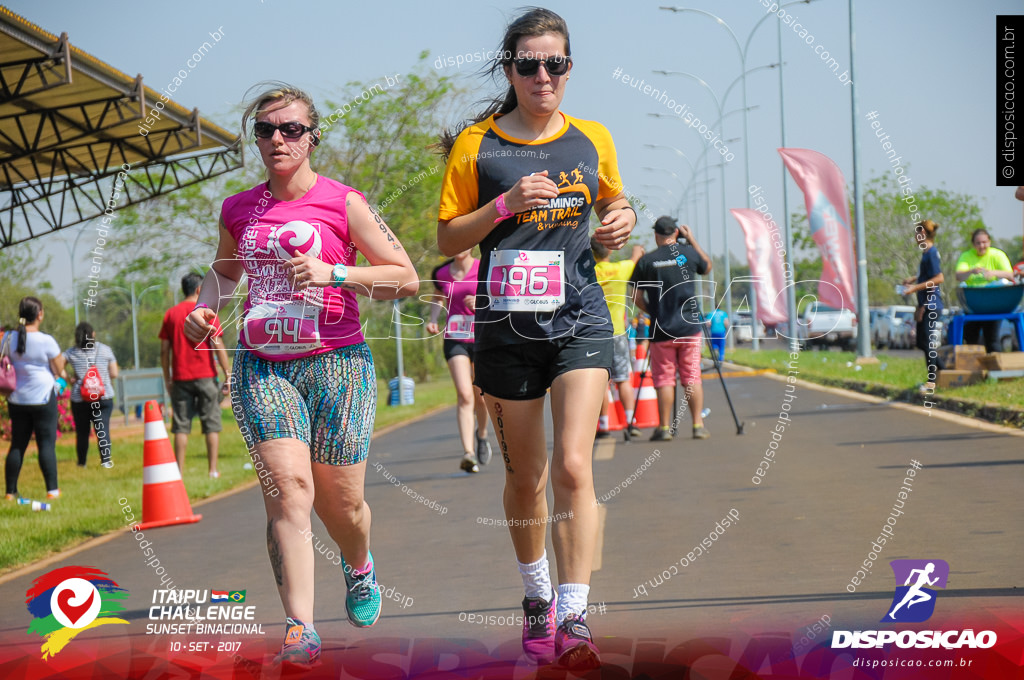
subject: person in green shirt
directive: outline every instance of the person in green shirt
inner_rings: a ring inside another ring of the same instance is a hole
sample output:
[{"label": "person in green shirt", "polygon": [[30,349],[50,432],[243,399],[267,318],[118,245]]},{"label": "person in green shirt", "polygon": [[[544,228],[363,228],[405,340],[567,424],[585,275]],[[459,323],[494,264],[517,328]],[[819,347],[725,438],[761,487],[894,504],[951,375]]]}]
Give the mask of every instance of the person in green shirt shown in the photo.
[{"label": "person in green shirt", "polygon": [[956,277],[958,282],[966,282],[967,286],[982,286],[1001,278],[1014,282],[1012,267],[1005,252],[997,248],[991,246],[991,237],[985,229],[976,229],[972,235],[972,248],[961,255],[956,266]]},{"label": "person in green shirt", "polygon": [[[958,260],[956,267],[956,279],[969,287],[983,286],[1001,279],[1014,283],[1013,271],[1008,257],[1004,251],[991,246],[991,238],[987,230],[979,228],[974,231],[971,238],[973,248],[963,253]],[[983,332],[987,352],[998,352],[998,333],[1000,321],[968,322],[964,325],[963,340],[964,344],[979,344]]]}]

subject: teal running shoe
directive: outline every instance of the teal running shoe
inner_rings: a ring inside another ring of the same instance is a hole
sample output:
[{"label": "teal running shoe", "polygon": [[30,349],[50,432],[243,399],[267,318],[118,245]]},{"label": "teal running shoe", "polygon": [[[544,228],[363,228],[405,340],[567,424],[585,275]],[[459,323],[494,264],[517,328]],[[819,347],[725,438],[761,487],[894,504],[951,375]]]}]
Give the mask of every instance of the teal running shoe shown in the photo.
[{"label": "teal running shoe", "polygon": [[346,597],[346,609],[349,621],[355,627],[369,627],[375,624],[381,613],[381,600],[380,589],[376,581],[372,553],[369,556],[371,567],[370,571],[364,574],[353,575],[351,568],[342,559],[342,565],[344,572],[348,591]]}]

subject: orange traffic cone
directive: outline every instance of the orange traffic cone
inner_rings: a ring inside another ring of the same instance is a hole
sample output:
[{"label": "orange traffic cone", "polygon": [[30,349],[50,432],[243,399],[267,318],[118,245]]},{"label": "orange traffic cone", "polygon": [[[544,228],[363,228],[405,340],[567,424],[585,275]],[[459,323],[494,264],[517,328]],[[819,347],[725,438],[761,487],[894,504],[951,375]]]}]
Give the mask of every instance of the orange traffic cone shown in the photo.
[{"label": "orange traffic cone", "polygon": [[625,420],[625,411],[620,399],[619,392],[616,385],[610,382],[608,390],[609,400],[609,413],[608,411],[609,420],[608,431],[620,431],[626,428],[627,424]]},{"label": "orange traffic cone", "polygon": [[640,374],[633,374],[636,378],[636,394],[637,398],[634,416],[636,427],[640,429],[658,427],[660,423],[658,409],[657,396],[652,377],[648,371],[640,381]]},{"label": "orange traffic cone", "polygon": [[633,371],[634,383],[634,387],[637,387],[637,376],[643,369],[645,360],[647,356],[647,346],[638,342],[636,347]]},{"label": "orange traffic cone", "polygon": [[193,514],[182,479],[164,424],[157,400],[146,401],[144,409],[145,418],[143,488],[143,522],[134,528],[140,530],[172,525],[199,522],[203,516]]}]

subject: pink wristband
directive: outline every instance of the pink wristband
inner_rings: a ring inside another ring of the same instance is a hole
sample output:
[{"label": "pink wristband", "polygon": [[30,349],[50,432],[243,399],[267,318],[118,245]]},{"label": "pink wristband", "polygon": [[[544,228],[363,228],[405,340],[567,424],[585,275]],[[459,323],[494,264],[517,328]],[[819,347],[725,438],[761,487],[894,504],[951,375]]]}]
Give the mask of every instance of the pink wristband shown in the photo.
[{"label": "pink wristband", "polygon": [[505,202],[504,194],[500,194],[494,203],[499,216],[495,221],[495,224],[515,215],[506,205]]},{"label": "pink wristband", "polygon": [[204,303],[200,303],[196,304],[192,311],[194,312],[195,310],[204,308],[207,309],[211,309],[210,306]]}]

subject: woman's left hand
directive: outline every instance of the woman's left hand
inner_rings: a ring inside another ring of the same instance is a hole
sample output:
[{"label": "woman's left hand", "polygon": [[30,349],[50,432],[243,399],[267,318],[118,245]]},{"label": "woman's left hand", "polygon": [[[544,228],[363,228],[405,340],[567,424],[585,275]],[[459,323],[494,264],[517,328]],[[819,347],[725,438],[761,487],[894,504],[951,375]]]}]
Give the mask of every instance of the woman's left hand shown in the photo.
[{"label": "woman's left hand", "polygon": [[618,250],[626,244],[635,225],[635,213],[632,208],[624,207],[609,211],[602,220],[602,226],[595,230],[594,235],[599,243],[612,250]]},{"label": "woman's left hand", "polygon": [[333,283],[333,265],[305,254],[299,254],[286,262],[286,271],[287,277],[293,288],[301,290],[311,287],[327,287]]}]

